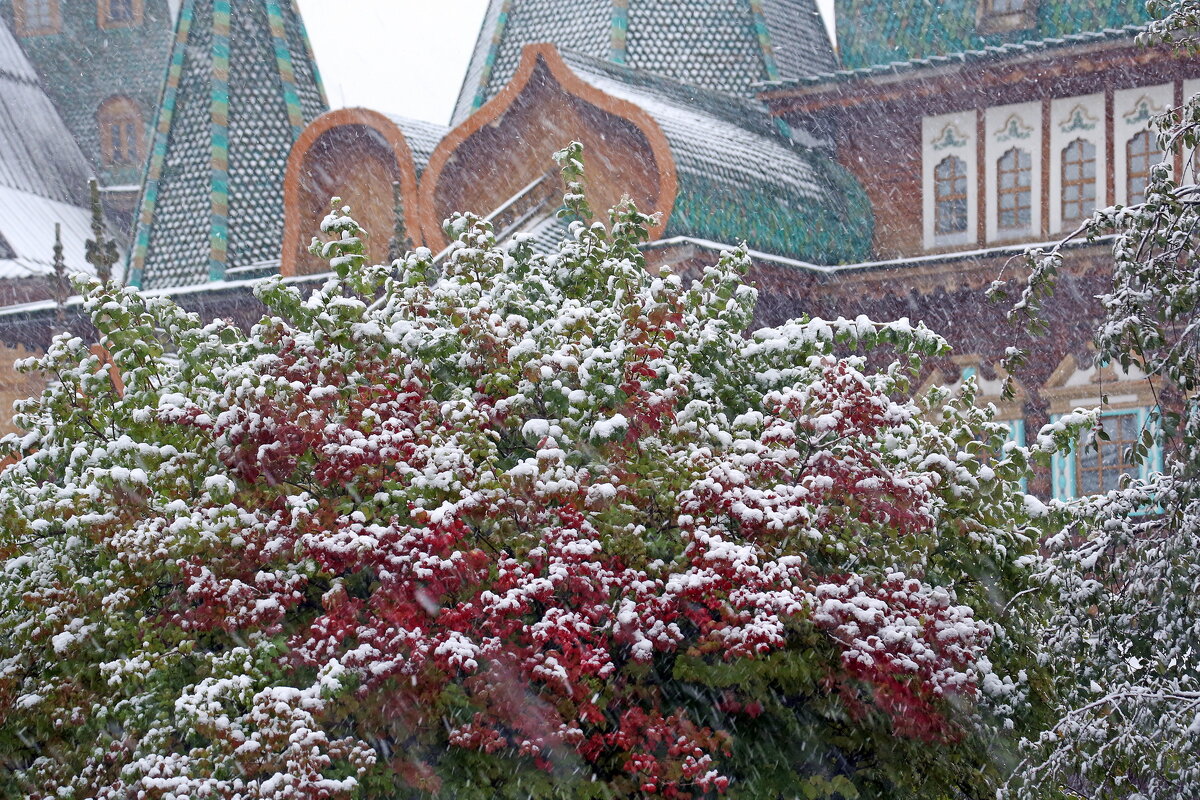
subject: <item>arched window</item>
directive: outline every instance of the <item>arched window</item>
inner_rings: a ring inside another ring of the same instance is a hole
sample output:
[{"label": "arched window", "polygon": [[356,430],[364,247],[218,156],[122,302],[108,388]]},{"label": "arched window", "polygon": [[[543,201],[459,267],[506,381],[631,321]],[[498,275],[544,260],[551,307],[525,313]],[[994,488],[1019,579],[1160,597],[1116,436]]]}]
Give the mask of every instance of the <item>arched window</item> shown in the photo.
[{"label": "arched window", "polygon": [[127,27],[140,24],[142,20],[143,0],[99,0],[98,7],[99,23],[101,28]]},{"label": "arched window", "polygon": [[1096,148],[1092,143],[1082,139],[1076,139],[1067,145],[1062,152],[1061,179],[1061,204],[1062,220],[1065,225],[1076,223],[1088,216],[1096,209]]},{"label": "arched window", "polygon": [[144,124],[140,110],[134,102],[126,97],[111,97],[101,105],[97,113],[97,120],[99,129],[102,161],[105,168],[123,168],[140,166],[143,160],[144,152],[143,148]]},{"label": "arched window", "polygon": [[997,188],[998,228],[1007,231],[1021,231],[1031,228],[1032,192],[1032,162],[1030,154],[1019,148],[1012,148],[1003,154],[998,161],[997,176]]},{"label": "arched window", "polygon": [[1149,182],[1151,166],[1162,160],[1162,155],[1152,134],[1148,131],[1142,131],[1132,137],[1126,144],[1127,159],[1126,164],[1127,191],[1126,202],[1137,203],[1144,199],[1146,188]]},{"label": "arched window", "polygon": [[967,231],[967,209],[968,205],[966,164],[962,159],[951,155],[942,160],[934,169],[935,219],[935,234],[940,235],[960,233]]},{"label": "arched window", "polygon": [[59,6],[59,0],[16,0],[15,7],[15,17],[17,33],[22,36],[45,35],[58,33],[61,29],[61,18]]}]

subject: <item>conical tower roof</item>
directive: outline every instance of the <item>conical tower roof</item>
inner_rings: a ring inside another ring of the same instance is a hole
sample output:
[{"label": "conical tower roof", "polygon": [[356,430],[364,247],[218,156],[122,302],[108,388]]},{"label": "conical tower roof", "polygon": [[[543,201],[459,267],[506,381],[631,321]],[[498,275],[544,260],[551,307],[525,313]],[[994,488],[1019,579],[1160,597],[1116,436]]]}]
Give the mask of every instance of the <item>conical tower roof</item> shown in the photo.
[{"label": "conical tower roof", "polygon": [[283,230],[283,177],[290,148],[305,126],[328,108],[296,0],[184,0],[177,19],[176,36],[144,187],[130,270],[130,283],[147,289],[180,286],[224,279],[229,270],[279,259]]},{"label": "conical tower roof", "polygon": [[551,42],[561,50],[606,60],[693,85],[730,94],[751,95],[759,82],[804,77],[835,69],[836,62],[828,34],[813,0],[571,0],[491,0],[455,109],[453,123],[457,124],[492,97],[514,76],[525,44]]}]

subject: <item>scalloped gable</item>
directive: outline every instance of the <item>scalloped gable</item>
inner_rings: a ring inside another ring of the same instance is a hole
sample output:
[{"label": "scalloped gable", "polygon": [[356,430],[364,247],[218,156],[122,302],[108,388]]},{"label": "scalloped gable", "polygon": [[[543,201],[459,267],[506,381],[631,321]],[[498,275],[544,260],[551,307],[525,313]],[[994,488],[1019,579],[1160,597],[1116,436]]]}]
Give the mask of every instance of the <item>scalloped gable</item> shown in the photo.
[{"label": "scalloped gable", "polygon": [[[376,264],[388,261],[390,241],[400,212],[408,237],[416,245],[422,244],[417,183],[435,147],[447,131],[446,127],[401,117],[387,116],[364,108],[344,108],[326,112],[308,126],[290,150],[284,181],[284,232],[281,271],[284,276],[326,271],[329,264],[307,253],[307,242],[329,210],[329,197],[341,195],[368,232],[367,252]],[[399,209],[396,200],[394,184],[399,184]]]},{"label": "scalloped gable", "polygon": [[[459,207],[491,210],[536,181],[549,169],[549,151],[581,136],[588,148],[596,207],[615,201],[628,185],[640,207],[664,213],[652,236],[681,235],[724,241],[744,240],[763,251],[825,263],[860,260],[868,254],[872,225],[869,205],[855,180],[818,148],[822,143],[801,133],[788,132],[808,146],[796,146],[759,102],[692,87],[638,70],[573,53],[560,53],[550,45],[529,45],[513,81],[479,111],[453,130],[435,151],[421,186],[422,227],[427,243],[445,242],[439,226],[444,216]],[[550,119],[577,100],[606,114],[608,130],[623,130],[641,143],[626,151],[600,136],[588,143],[596,125],[582,126],[576,121]],[[488,153],[506,152],[505,184],[467,191],[459,188],[488,169]],[[642,162],[652,164],[652,175],[643,174]]]},{"label": "scalloped gable", "polygon": [[[963,354],[950,357],[950,364],[934,369],[920,387],[917,394],[925,394],[935,386],[945,388],[953,395],[957,395],[968,376],[975,378],[977,386],[976,405],[994,404],[999,412],[998,419],[1024,419],[1024,407],[1029,398],[1026,388],[1020,380],[1013,378],[1013,398],[1003,397],[1004,383],[1011,377],[1001,364],[985,364],[985,360],[977,354]],[[990,369],[990,377],[981,370],[985,365]]]},{"label": "scalloped gable", "polygon": [[1100,406],[1102,396],[1109,398],[1105,408],[1124,408],[1150,406],[1155,404],[1152,388],[1147,383],[1147,375],[1134,365],[1127,371],[1116,364],[1109,363],[1099,367],[1090,360],[1082,361],[1074,354],[1067,354],[1041,389],[1040,394],[1047,403],[1052,414],[1068,413],[1078,407]]}]

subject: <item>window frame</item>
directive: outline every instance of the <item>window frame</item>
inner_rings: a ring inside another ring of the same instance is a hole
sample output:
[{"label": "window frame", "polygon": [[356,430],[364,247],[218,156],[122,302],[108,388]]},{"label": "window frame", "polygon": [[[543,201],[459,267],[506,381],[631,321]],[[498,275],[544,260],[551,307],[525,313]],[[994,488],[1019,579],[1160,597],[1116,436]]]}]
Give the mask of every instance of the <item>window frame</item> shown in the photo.
[{"label": "window frame", "polygon": [[137,27],[143,24],[144,14],[144,0],[128,0],[131,11],[131,18],[127,20],[116,20],[112,18],[112,5],[115,0],[100,0],[97,4],[97,23],[100,29],[107,30]]},{"label": "window frame", "polygon": [[[1135,436],[1140,437],[1147,428],[1156,399],[1146,382],[1146,376],[1134,367],[1127,371],[1115,364],[1095,365],[1092,361],[1094,354],[1085,357],[1067,354],[1039,393],[1048,406],[1050,424],[1057,424],[1076,409],[1100,408],[1100,419],[1121,415],[1135,416]],[[1068,501],[1082,497],[1080,474],[1080,460],[1081,442],[1077,441],[1065,452],[1056,452],[1051,457],[1051,495],[1055,500]],[[1137,467],[1134,477],[1144,479],[1163,469],[1163,455],[1161,443],[1156,441],[1149,448],[1145,459]],[[1103,457],[1101,451],[1096,453],[1097,458]]]},{"label": "window frame", "polygon": [[[115,171],[141,167],[146,157],[146,129],[145,116],[136,101],[125,95],[114,95],[105,99],[97,109],[95,115],[99,137],[101,163],[104,170]],[[130,129],[133,134],[133,161],[117,161],[119,143],[123,156],[128,150]]]},{"label": "window frame", "polygon": [[[969,210],[970,188],[970,171],[965,160],[953,153],[945,155],[933,168],[934,216],[934,234],[936,238],[959,237],[966,233],[971,223]],[[952,204],[955,222],[961,217],[961,227],[943,227],[943,208],[948,204]],[[938,174],[944,164],[955,166],[954,170],[948,177]],[[950,193],[942,196],[941,191],[948,182],[951,186]],[[961,181],[961,191],[956,190]]]},{"label": "window frame", "polygon": [[[1034,199],[1034,182],[1033,177],[1034,163],[1033,154],[1018,145],[1014,145],[1002,153],[996,160],[996,226],[999,236],[1029,234],[1034,228],[1034,214],[1036,206]],[[1006,226],[1003,222],[1006,211],[1012,211],[1014,224]],[[1005,169],[1004,162],[1011,155],[1015,157],[1015,168]],[[1015,175],[1012,187],[1004,187],[1004,175]],[[1014,197],[1012,209],[1004,209],[1004,199],[1009,196]],[[1021,218],[1022,208],[1028,213],[1028,220],[1022,225]],[[1020,177],[1023,173],[1027,178],[1026,183],[1020,184]],[[1023,196],[1026,201],[1024,205],[1020,202]]]},{"label": "window frame", "polygon": [[[1082,441],[1073,448],[1076,493],[1083,496],[1083,478],[1085,472],[1096,472],[1098,488],[1095,493],[1099,494],[1112,490],[1105,488],[1105,476],[1110,473],[1116,473],[1118,486],[1122,475],[1129,474],[1140,477],[1143,471],[1141,465],[1124,462],[1124,451],[1138,442],[1141,429],[1145,423],[1145,415],[1140,408],[1101,411],[1100,423],[1103,428],[1105,420],[1119,420],[1128,422],[1132,430],[1130,438],[1121,438],[1119,428],[1122,422],[1118,422],[1118,437],[1107,440],[1096,439],[1094,447],[1084,447]],[[1107,468],[1104,463],[1105,451],[1116,451],[1116,464]],[[1085,459],[1094,459],[1095,465],[1085,465]]]},{"label": "window frame", "polygon": [[[1158,147],[1155,136],[1150,130],[1143,130],[1135,133],[1125,141],[1125,191],[1127,204],[1134,205],[1144,200],[1146,188],[1149,184],[1153,166],[1162,162],[1164,154]],[[1148,149],[1135,153],[1133,149],[1134,143],[1143,140],[1149,144]],[[1135,158],[1145,158],[1144,171],[1134,171],[1133,164]],[[1134,191],[1133,184],[1135,179],[1142,181],[1141,191]]]},{"label": "window frame", "polygon": [[[42,36],[60,34],[62,29],[62,20],[60,4],[60,0],[14,0],[14,16],[16,35],[20,37]],[[44,3],[50,22],[48,26],[30,26],[28,19],[29,15],[28,6],[34,2]]]},{"label": "window frame", "polygon": [[[1052,457],[1051,470],[1052,494],[1055,500],[1068,501],[1087,496],[1082,491],[1079,471],[1083,450],[1082,442],[1076,441],[1067,453],[1055,453]],[[1104,408],[1100,413],[1101,419],[1120,416],[1134,416],[1135,438],[1146,428],[1150,411],[1149,406],[1126,406],[1113,408]],[[1161,443],[1155,442],[1150,448],[1145,459],[1140,464],[1132,465],[1137,469],[1131,473],[1133,477],[1144,480],[1163,469],[1163,457]],[[1102,448],[1117,446],[1117,442],[1098,442],[1101,449],[1091,451],[1099,461],[1102,456]],[[1065,414],[1057,413],[1050,416],[1051,425],[1059,422]],[[1101,490],[1095,494],[1107,493],[1101,481]]]},{"label": "window frame", "polygon": [[[1096,177],[1100,168],[1097,150],[1094,142],[1082,137],[1076,137],[1060,150],[1059,156],[1060,174],[1059,193],[1061,226],[1077,225],[1091,215],[1097,207]],[[1069,151],[1079,144],[1085,155],[1090,147],[1090,157],[1077,160],[1069,160]],[[1068,200],[1068,191],[1072,186],[1079,189],[1079,197],[1074,200]],[[1080,173],[1074,178],[1068,178],[1068,168],[1077,165]],[[1078,206],[1080,214],[1068,214],[1068,203]],[[1090,161],[1092,168],[1091,177],[1085,174],[1084,166]]]}]

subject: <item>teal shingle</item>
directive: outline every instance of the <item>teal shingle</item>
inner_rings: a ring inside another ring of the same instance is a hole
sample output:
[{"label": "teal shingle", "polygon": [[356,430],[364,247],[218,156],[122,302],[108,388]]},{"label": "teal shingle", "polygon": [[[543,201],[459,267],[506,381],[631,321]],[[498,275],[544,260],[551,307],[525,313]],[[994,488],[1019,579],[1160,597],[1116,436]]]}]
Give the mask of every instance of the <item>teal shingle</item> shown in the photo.
[{"label": "teal shingle", "polygon": [[1012,42],[1038,41],[1086,32],[1107,30],[1140,24],[1150,20],[1143,0],[1044,0],[1038,3],[1032,26],[1001,33],[981,33],[978,25],[980,0],[847,0],[836,0],[837,34],[842,69],[854,69],[980,49]]}]

